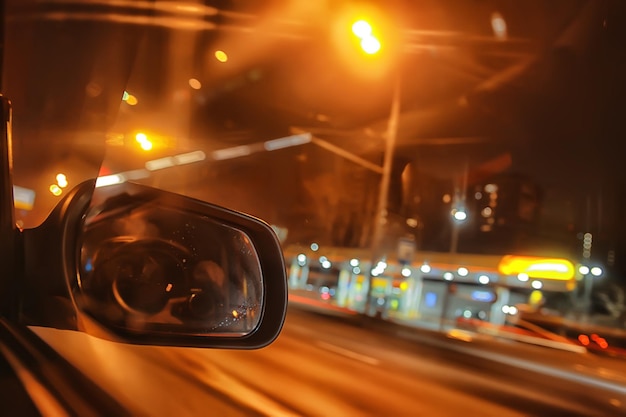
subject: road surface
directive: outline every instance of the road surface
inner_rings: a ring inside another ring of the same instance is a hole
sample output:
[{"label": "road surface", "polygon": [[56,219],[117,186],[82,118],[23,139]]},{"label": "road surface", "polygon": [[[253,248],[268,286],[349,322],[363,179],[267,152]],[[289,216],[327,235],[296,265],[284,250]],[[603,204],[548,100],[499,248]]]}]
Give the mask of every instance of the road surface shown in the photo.
[{"label": "road surface", "polygon": [[[610,359],[507,342],[478,340],[463,332],[446,335],[408,331],[399,336],[378,325],[363,325],[359,320],[325,316],[291,306],[283,333],[272,346],[256,351],[210,350],[122,345],[94,338],[80,333],[38,328],[37,332],[62,354],[137,414],[158,415],[381,416],[529,416],[624,415],[626,404],[626,374],[611,365]],[[607,383],[583,375],[598,375],[604,372]]]}]

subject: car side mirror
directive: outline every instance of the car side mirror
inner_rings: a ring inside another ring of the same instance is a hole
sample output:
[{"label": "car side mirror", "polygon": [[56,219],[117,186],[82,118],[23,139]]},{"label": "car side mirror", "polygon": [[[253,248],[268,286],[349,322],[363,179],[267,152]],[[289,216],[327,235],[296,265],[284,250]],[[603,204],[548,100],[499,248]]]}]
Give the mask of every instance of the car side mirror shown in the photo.
[{"label": "car side mirror", "polygon": [[27,324],[80,330],[99,337],[127,343],[205,347],[242,348],[259,348],[271,343],[278,335],[284,321],[287,303],[286,270],[279,242],[270,226],[255,218],[194,199],[128,182],[94,189],[93,181],[81,185],[68,194],[40,227],[24,231],[25,281],[21,310],[23,321]]}]

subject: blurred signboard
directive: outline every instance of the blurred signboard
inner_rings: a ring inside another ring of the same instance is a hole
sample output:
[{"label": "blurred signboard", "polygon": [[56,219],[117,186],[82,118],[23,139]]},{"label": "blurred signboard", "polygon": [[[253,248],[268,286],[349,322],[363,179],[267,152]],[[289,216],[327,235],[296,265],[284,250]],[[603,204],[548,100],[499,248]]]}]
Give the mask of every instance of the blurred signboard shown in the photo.
[{"label": "blurred signboard", "polygon": [[36,194],[34,190],[18,186],[13,186],[14,198],[14,205],[16,209],[31,210],[33,209]]}]

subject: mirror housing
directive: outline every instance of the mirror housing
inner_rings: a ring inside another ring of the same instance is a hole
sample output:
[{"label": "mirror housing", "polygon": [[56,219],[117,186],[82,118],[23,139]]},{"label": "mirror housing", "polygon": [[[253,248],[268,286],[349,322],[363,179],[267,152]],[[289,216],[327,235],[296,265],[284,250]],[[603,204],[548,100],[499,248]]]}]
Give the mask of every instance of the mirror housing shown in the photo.
[{"label": "mirror housing", "polygon": [[258,219],[191,198],[131,183],[96,188],[93,180],[75,188],[64,198],[41,226],[22,231],[25,278],[21,292],[21,319],[25,324],[79,330],[98,337],[125,343],[180,346],[254,349],[268,345],[278,336],[285,318],[287,302],[286,270],[279,241],[270,226]]}]

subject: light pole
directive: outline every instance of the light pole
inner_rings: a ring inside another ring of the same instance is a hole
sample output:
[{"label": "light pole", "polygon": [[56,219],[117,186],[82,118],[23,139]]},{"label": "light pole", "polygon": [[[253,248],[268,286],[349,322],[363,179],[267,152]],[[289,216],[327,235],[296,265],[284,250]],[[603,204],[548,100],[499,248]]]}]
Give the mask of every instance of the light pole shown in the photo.
[{"label": "light pole", "polygon": [[450,253],[456,254],[458,248],[459,230],[461,226],[467,219],[466,202],[468,182],[468,178],[469,166],[466,160],[462,183],[460,191],[455,185],[454,206],[451,212],[452,222]]},{"label": "light pole", "polygon": [[369,315],[371,307],[371,298],[373,278],[372,271],[379,255],[384,233],[384,227],[387,221],[388,213],[387,208],[389,191],[395,146],[397,136],[401,103],[401,89],[400,91],[401,81],[400,76],[397,71],[394,77],[392,95],[391,109],[385,136],[385,148],[383,166],[378,199],[374,221],[374,227],[371,245],[371,264],[368,273],[368,285],[365,309],[365,313]]},{"label": "light pole", "polygon": [[385,136],[385,148],[382,175],[381,179],[378,199],[375,216],[375,221],[372,242],[372,251],[374,256],[378,256],[383,236],[384,226],[386,222],[387,214],[387,207],[393,160],[398,129],[398,125],[401,105],[400,102],[400,75],[395,75],[394,81],[390,114],[387,129]]},{"label": "light pole", "polygon": [[[372,271],[379,255],[383,239],[384,229],[388,215],[387,208],[389,191],[395,146],[397,136],[401,102],[401,83],[400,72],[396,70],[393,77],[391,108],[385,138],[385,147],[380,186],[374,221],[374,226],[371,244],[371,262],[368,274],[368,286],[365,307],[365,313],[370,314],[371,304],[372,282],[373,282]],[[352,31],[355,36],[360,39],[360,46],[365,53],[371,55],[378,53],[381,48],[381,43],[374,34],[371,25],[363,20],[358,20],[352,26]]]}]

